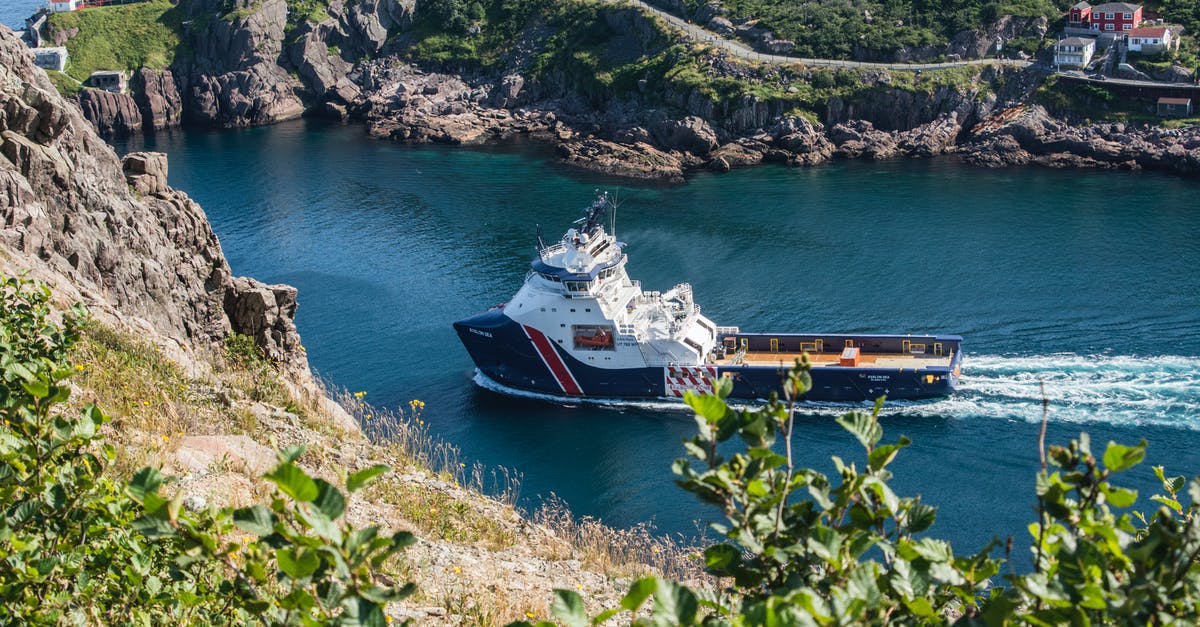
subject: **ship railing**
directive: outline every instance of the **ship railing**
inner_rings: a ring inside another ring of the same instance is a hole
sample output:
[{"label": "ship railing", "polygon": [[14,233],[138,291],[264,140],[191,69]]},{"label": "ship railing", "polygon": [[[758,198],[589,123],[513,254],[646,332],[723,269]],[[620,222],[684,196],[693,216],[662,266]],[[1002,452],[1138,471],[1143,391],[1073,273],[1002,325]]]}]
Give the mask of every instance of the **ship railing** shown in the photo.
[{"label": "ship railing", "polygon": [[540,256],[543,261],[547,261],[556,254],[566,252],[566,245],[562,242],[544,247],[540,251]]},{"label": "ship railing", "polygon": [[717,335],[736,334],[740,333],[740,328],[736,326],[716,326]]}]

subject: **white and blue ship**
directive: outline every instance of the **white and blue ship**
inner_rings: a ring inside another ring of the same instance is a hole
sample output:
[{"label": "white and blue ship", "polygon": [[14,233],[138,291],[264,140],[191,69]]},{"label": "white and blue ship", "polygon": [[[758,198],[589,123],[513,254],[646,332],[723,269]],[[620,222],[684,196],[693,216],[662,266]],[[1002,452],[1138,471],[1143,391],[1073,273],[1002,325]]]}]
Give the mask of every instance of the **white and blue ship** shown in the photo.
[{"label": "white and blue ship", "polygon": [[762,399],[781,389],[784,374],[804,352],[812,363],[812,387],[805,400],[860,401],[886,396],[890,399],[916,399],[948,395],[959,385],[962,337],[955,335],[881,335],[810,333],[742,333],[738,327],[719,326],[702,314],[687,283],[664,292],[646,291],[626,273],[625,243],[617,241],[604,222],[612,203],[606,194],[601,194],[557,244],[546,245],[539,236],[538,253],[522,287],[510,301],[454,324],[479,373],[505,388],[566,397],[613,399],[654,399],[680,397],[688,390],[707,391],[715,377],[731,377],[733,398]]}]

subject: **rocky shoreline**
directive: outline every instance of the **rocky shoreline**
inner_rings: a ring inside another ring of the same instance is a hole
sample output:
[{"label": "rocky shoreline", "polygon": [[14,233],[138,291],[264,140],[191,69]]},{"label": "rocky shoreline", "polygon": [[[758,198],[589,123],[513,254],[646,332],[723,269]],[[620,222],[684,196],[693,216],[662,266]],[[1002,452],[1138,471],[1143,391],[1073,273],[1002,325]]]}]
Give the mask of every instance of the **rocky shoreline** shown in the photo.
[{"label": "rocky shoreline", "polygon": [[[1170,130],[1155,126],[1102,124],[1075,126],[1055,118],[1030,101],[1046,76],[1035,70],[989,67],[969,81],[947,84],[875,71],[858,74],[854,98],[833,96],[821,105],[823,124],[812,114],[797,115],[794,102],[782,96],[720,98],[702,85],[638,82],[635,92],[585,93],[566,76],[535,75],[529,69],[547,34],[527,33],[499,70],[419,67],[404,60],[405,38],[412,29],[418,4],[404,0],[332,1],[322,22],[290,22],[285,0],[247,2],[242,16],[199,20],[221,12],[221,0],[202,0],[188,4],[189,17],[202,26],[186,34],[193,53],[187,62],[161,72],[142,69],[134,75],[129,95],[85,90],[77,100],[87,118],[104,135],[135,133],[176,126],[235,127],[274,123],[308,114],[364,122],[372,136],[403,142],[472,145],[526,139],[548,143],[566,164],[617,176],[681,182],[687,173],[699,170],[723,171],[765,163],[811,166],[837,159],[893,159],[958,154],[968,163],[990,167],[1037,164],[1059,167],[1146,168],[1193,176],[1198,172],[1200,129]],[[713,51],[700,64],[710,80],[782,85],[811,84],[823,77],[812,68],[769,68],[740,65]],[[622,35],[621,45],[642,54],[654,49],[665,35],[654,19],[630,7],[611,7],[602,14],[604,26]]]},{"label": "rocky shoreline", "polygon": [[839,159],[879,160],[959,155],[965,162],[982,167],[1037,165],[1052,167],[1150,169],[1192,176],[1200,174],[1200,129],[1170,129],[1147,125],[1103,124],[1076,126],[1055,118],[1039,105],[1012,104],[974,124],[964,124],[962,119],[978,116],[978,111],[940,113],[935,119],[906,130],[884,130],[865,119],[853,119],[827,126],[796,116],[782,116],[770,127],[738,136],[714,127],[699,116],[663,120],[647,128],[631,122],[614,124],[592,110],[574,113],[560,101],[533,103],[507,108],[503,104],[524,102],[520,77],[513,77],[499,86],[471,85],[458,76],[424,72],[410,66],[395,67],[371,74],[362,104],[336,113],[346,119],[362,118],[372,136],[405,142],[474,145],[524,138],[550,143],[565,164],[613,175],[679,182],[692,170],[724,171],[766,163],[811,166]]}]

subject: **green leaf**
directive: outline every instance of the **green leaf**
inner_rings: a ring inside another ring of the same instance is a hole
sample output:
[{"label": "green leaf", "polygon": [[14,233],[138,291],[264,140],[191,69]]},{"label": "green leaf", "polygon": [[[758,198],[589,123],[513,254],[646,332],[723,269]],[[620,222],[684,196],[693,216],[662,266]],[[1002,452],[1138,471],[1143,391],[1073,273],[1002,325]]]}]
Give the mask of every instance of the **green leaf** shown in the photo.
[{"label": "green leaf", "polygon": [[882,438],[882,428],[879,424],[876,416],[862,412],[855,411],[846,414],[836,419],[837,423],[855,436],[864,447],[870,449]]},{"label": "green leaf", "polygon": [[315,481],[301,469],[289,461],[280,464],[271,472],[264,477],[273,482],[284,492],[298,502],[309,502],[315,499],[319,494],[319,489]]},{"label": "green leaf", "polygon": [[132,499],[140,503],[144,502],[148,494],[156,494],[158,489],[163,482],[163,475],[156,469],[149,467],[144,467],[135,474],[126,487],[126,491]]},{"label": "green leaf", "polygon": [[724,400],[717,396],[710,394],[698,394],[689,389],[684,395],[684,401],[699,415],[703,417],[710,423],[715,423],[725,416],[728,407]]},{"label": "green leaf", "polygon": [[881,470],[893,461],[900,450],[909,446],[912,442],[909,438],[902,436],[896,444],[891,444],[878,447],[871,451],[868,457],[868,465],[870,469],[876,471]]},{"label": "green leaf", "polygon": [[1182,505],[1177,500],[1159,495],[1150,496],[1150,500],[1157,502],[1170,508],[1177,514],[1182,514],[1183,510]]},{"label": "green leaf", "polygon": [[553,601],[551,607],[551,614],[568,627],[586,627],[590,625],[582,597],[573,590],[555,589]]},{"label": "green leaf", "polygon": [[274,532],[275,519],[272,513],[264,505],[254,505],[256,506],[236,509],[233,514],[233,519],[236,526],[244,531],[261,537],[269,535]]},{"label": "green leaf", "polygon": [[397,549],[401,549],[412,545],[417,542],[416,538],[412,533],[405,531],[400,531],[392,536],[392,544]]},{"label": "green leaf", "polygon": [[1105,467],[1112,472],[1118,472],[1126,470],[1138,464],[1144,459],[1146,446],[1144,438],[1137,446],[1131,447],[1120,445],[1110,441],[1107,446],[1103,459]]},{"label": "green leaf", "polygon": [[286,548],[277,549],[275,554],[280,570],[294,580],[300,580],[306,578],[316,571],[320,564],[320,559],[316,552],[302,547],[286,549]]},{"label": "green leaf", "polygon": [[722,575],[729,572],[729,570],[741,563],[742,558],[741,551],[735,546],[728,544],[716,544],[705,549],[704,554],[706,567],[718,575]]},{"label": "green leaf", "polygon": [[622,599],[620,603],[621,607],[632,612],[637,611],[641,606],[654,592],[658,585],[656,577],[645,577],[634,582],[631,586],[629,591]]},{"label": "green leaf", "polygon": [[907,512],[907,530],[911,533],[918,533],[927,529],[935,522],[937,508],[923,503],[917,502],[910,507]]},{"label": "green leaf", "polygon": [[36,379],[22,384],[22,387],[32,396],[39,399],[44,398],[49,395],[49,384],[44,378],[40,377]]},{"label": "green leaf", "polygon": [[1136,502],[1138,494],[1136,490],[1121,488],[1112,486],[1106,483],[1101,483],[1100,488],[1109,504],[1114,507],[1123,508],[1132,506]]},{"label": "green leaf", "polygon": [[365,487],[375,478],[391,470],[390,466],[380,464],[366,468],[354,473],[350,474],[347,480],[346,486],[348,493],[354,493]]},{"label": "green leaf", "polygon": [[280,463],[294,463],[306,450],[308,445],[298,444],[286,448],[277,455],[279,459]]},{"label": "green leaf", "polygon": [[687,625],[694,623],[698,607],[698,599],[690,589],[672,581],[664,580],[658,580],[658,584],[654,594],[654,615],[673,618],[676,624]]},{"label": "green leaf", "polygon": [[318,494],[316,498],[313,502],[316,508],[332,520],[338,519],[345,512],[345,499],[341,492],[336,487],[322,479],[318,479],[314,480],[318,487]]}]

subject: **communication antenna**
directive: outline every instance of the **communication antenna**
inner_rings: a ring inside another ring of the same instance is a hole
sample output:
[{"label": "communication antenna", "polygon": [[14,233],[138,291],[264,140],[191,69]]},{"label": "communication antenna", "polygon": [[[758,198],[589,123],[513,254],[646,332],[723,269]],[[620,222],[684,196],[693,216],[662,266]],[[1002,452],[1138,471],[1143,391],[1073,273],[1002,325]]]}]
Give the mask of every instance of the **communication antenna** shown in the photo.
[{"label": "communication antenna", "polygon": [[612,209],[610,215],[610,234],[614,240],[616,239],[615,226],[617,210],[619,206],[619,189],[614,192],[613,198],[610,203]]},{"label": "communication antenna", "polygon": [[536,231],[538,246],[538,250],[539,254],[544,251],[546,247],[544,241],[544,235],[543,230],[540,224],[536,224]]}]

